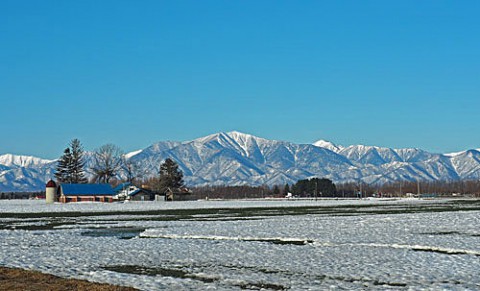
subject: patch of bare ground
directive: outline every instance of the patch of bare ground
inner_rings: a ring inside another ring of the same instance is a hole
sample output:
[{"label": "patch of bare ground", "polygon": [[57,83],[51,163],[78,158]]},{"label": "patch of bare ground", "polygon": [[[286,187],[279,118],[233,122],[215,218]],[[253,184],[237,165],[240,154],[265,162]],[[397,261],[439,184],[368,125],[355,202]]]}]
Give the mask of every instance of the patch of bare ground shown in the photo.
[{"label": "patch of bare ground", "polygon": [[116,286],[107,284],[95,283],[83,280],[61,278],[56,276],[35,271],[25,270],[21,269],[0,267],[0,291],[38,291],[42,290],[55,291],[105,291],[134,291],[138,289],[130,287]]}]

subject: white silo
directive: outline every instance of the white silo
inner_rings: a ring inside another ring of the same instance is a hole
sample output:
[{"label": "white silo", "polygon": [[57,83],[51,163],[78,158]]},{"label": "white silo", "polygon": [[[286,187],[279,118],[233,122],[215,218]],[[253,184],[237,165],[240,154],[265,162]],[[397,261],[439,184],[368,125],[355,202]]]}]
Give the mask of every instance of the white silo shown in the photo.
[{"label": "white silo", "polygon": [[49,204],[53,203],[54,202],[56,198],[56,194],[57,188],[56,184],[53,180],[49,180],[46,185],[46,203]]}]

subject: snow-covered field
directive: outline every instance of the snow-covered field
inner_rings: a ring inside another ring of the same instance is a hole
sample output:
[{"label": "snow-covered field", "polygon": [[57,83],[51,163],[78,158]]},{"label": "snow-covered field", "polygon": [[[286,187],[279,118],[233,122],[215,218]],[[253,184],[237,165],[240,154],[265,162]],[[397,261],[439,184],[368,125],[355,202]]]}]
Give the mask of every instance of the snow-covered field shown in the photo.
[{"label": "snow-covered field", "polygon": [[100,203],[61,204],[47,205],[42,201],[0,201],[0,265],[33,269],[66,277],[72,277],[136,287],[145,290],[175,289],[180,290],[260,290],[303,290],[346,289],[473,290],[480,289],[480,200],[404,200],[372,199],[373,200],[237,201],[149,202],[104,204]]},{"label": "snow-covered field", "polygon": [[321,200],[303,199],[263,199],[241,200],[207,200],[176,202],[173,203],[161,201],[155,202],[137,202],[115,203],[93,203],[89,202],[75,203],[64,203],[46,204],[44,200],[0,200],[0,213],[19,213],[58,212],[105,212],[128,211],[150,211],[161,210],[184,209],[207,209],[230,208],[269,207],[291,207],[314,206],[330,206],[353,205],[377,205],[386,203],[390,204],[420,204],[443,203],[444,200],[399,199],[392,199],[388,198],[382,199],[340,199],[325,199]]}]

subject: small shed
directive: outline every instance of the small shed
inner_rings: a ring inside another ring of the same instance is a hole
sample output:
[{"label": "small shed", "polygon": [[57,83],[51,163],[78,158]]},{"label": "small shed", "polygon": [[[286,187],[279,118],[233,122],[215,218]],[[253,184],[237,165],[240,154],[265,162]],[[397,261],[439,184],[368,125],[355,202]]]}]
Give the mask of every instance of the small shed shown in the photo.
[{"label": "small shed", "polygon": [[73,202],[113,202],[113,197],[115,194],[110,184],[61,184],[59,187],[59,201],[64,203]]},{"label": "small shed", "polygon": [[165,192],[165,200],[168,201],[183,201],[194,200],[193,192],[187,188],[183,187],[181,188],[168,188]]},{"label": "small shed", "polygon": [[139,188],[134,191],[130,192],[127,199],[131,200],[132,201],[148,201],[152,200],[153,196],[153,193],[147,189]]}]

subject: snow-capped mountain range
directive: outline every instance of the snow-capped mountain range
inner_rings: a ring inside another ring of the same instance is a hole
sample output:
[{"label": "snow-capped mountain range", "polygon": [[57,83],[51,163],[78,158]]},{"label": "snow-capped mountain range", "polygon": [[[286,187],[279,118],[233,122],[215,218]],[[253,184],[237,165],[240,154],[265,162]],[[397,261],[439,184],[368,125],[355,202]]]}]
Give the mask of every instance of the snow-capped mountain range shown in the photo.
[{"label": "snow-capped mountain range", "polygon": [[[312,144],[296,144],[291,142],[270,140],[234,131],[226,133],[219,133],[185,142],[158,142],[144,149],[126,154],[127,159],[141,166],[144,174],[148,176],[157,175],[159,166],[167,157],[173,158],[179,165],[184,174],[187,186],[210,185],[251,185],[296,183],[296,180],[314,177],[325,177],[337,182],[349,182],[382,183],[403,180],[413,181],[420,180],[434,181],[439,180],[467,180],[480,178],[480,149],[473,149],[457,153],[441,154],[431,153],[417,148],[396,149],[373,146],[355,145],[344,147],[322,139]],[[0,192],[43,190],[46,181],[53,177],[56,161],[24,156],[0,155]],[[87,153],[86,157],[88,166],[91,154]]]}]

